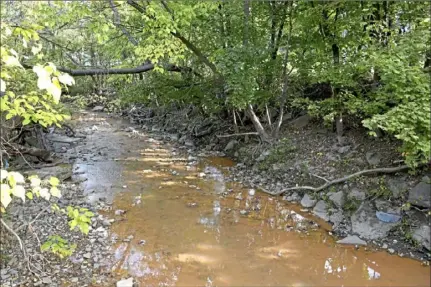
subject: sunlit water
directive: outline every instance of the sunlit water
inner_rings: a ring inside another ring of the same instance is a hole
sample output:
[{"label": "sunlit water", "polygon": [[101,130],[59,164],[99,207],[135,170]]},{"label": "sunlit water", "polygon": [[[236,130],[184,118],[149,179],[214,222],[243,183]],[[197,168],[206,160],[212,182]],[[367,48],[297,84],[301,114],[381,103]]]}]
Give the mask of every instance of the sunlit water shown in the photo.
[{"label": "sunlit water", "polygon": [[[215,158],[204,159],[197,165],[188,164],[187,158],[181,158],[178,151],[168,144],[160,142],[144,134],[136,138],[128,138],[124,132],[113,132],[119,127],[127,127],[121,120],[110,120],[111,125],[95,132],[93,146],[104,145],[110,152],[110,159],[78,162],[77,166],[89,179],[83,184],[90,192],[89,197],[94,200],[103,195],[113,200],[113,210],[106,215],[117,220],[111,228],[113,258],[108,267],[118,279],[132,276],[143,286],[281,286],[430,286],[430,270],[416,261],[381,252],[336,245],[334,240],[328,233],[329,226],[310,215],[302,213],[298,207],[241,186],[225,182],[225,167],[234,164],[227,159]],[[114,215],[117,209],[126,210],[125,215]],[[128,236],[134,236],[129,242],[122,242]]]}]

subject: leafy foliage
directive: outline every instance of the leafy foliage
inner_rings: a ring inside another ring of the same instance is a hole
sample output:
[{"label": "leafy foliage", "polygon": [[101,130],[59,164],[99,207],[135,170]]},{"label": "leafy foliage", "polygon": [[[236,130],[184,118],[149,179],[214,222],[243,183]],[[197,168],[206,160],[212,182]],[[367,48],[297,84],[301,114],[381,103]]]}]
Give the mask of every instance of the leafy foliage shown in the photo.
[{"label": "leafy foliage", "polygon": [[61,258],[63,258],[71,256],[75,250],[77,246],[76,244],[69,244],[69,242],[58,235],[51,235],[46,242],[41,245],[41,251],[49,251],[58,256]]}]

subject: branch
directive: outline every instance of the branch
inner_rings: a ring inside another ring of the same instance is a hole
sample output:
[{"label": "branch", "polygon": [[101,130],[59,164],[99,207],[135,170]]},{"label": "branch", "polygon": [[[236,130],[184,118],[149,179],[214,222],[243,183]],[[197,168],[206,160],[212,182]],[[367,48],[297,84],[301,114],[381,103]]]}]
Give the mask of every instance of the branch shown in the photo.
[{"label": "branch", "polygon": [[136,46],[138,45],[138,41],[134,38],[133,37],[125,28],[120,25],[120,19],[118,11],[116,7],[113,2],[113,0],[109,0],[110,5],[114,15],[114,25],[121,30],[124,35],[126,35],[129,40],[132,44]]},{"label": "branch", "polygon": [[262,188],[261,187],[262,191],[271,195],[280,195],[288,191],[295,190],[309,190],[314,192],[318,192],[332,185],[344,182],[350,179],[361,175],[379,173],[393,173],[409,169],[409,166],[405,165],[397,167],[381,168],[364,170],[348,175],[347,176],[330,181],[322,177],[312,174],[315,176],[324,180],[325,184],[317,187],[305,186],[300,186],[290,187],[277,192],[271,192]]},{"label": "branch", "polygon": [[0,218],[0,220],[3,225],[9,232],[15,236],[18,241],[20,245],[20,247],[24,254],[25,256],[25,250],[21,239],[17,233],[10,227],[4,222],[3,218]]},{"label": "branch", "polygon": [[239,133],[224,135],[216,135],[217,138],[222,138],[233,137],[237,136],[254,135],[259,135],[259,133],[255,132],[249,132],[245,133]]}]

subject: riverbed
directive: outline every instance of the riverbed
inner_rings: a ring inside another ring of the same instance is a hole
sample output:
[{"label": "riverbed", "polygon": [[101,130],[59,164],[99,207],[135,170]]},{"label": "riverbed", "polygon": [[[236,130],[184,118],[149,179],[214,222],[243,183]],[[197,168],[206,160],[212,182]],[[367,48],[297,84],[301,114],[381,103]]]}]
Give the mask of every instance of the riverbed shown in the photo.
[{"label": "riverbed", "polygon": [[397,256],[370,246],[352,246],[338,245],[330,233],[331,227],[295,205],[238,184],[225,181],[228,167],[236,164],[226,158],[202,155],[192,147],[180,145],[174,141],[169,141],[162,134],[146,132],[122,119],[109,117],[100,113],[86,113],[77,115],[74,120],[77,126],[92,130],[75,163],[74,172],[87,180],[82,183],[90,202],[106,201],[113,207],[103,213],[115,221],[110,227],[112,258],[106,268],[118,280],[131,277],[142,286],[326,286],[430,286],[430,266],[422,266],[421,262]]}]

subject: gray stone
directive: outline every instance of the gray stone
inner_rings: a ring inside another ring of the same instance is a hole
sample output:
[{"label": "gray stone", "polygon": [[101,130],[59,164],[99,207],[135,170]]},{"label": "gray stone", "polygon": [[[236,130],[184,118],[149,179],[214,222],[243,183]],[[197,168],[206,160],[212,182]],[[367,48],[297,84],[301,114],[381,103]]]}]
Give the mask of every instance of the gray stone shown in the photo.
[{"label": "gray stone", "polygon": [[422,225],[422,226],[414,230],[413,233],[412,237],[425,248],[428,250],[431,250],[430,238],[431,230],[430,231],[430,226],[426,225]]},{"label": "gray stone", "polygon": [[115,211],[115,215],[121,215],[125,214],[125,211],[120,209],[116,210]]},{"label": "gray stone", "polygon": [[366,155],[366,159],[369,165],[375,166],[379,164],[381,160],[381,154],[380,154],[376,152],[367,152]]},{"label": "gray stone", "polygon": [[395,252],[395,250],[391,248],[389,248],[388,251],[389,253],[394,254]]},{"label": "gray stone", "polygon": [[186,139],[184,143],[186,147],[187,146],[190,147],[194,147],[195,146],[193,141],[190,139]]},{"label": "gray stone", "polygon": [[363,245],[363,246],[367,245],[367,242],[359,238],[358,236],[354,235],[350,235],[345,238],[337,241],[337,243],[341,244],[352,245]]},{"label": "gray stone", "polygon": [[402,194],[408,190],[408,186],[405,180],[404,179],[396,178],[389,178],[387,181],[387,186],[392,193],[393,197],[398,198],[402,196]]},{"label": "gray stone", "polygon": [[317,203],[313,209],[313,214],[314,214],[319,217],[325,220],[325,221],[329,221],[329,215],[327,211],[328,207],[326,202],[322,200],[321,200],[317,202]]},{"label": "gray stone", "polygon": [[342,154],[347,153],[350,149],[352,147],[348,146],[341,146],[343,147],[339,147],[337,150],[338,153]]},{"label": "gray stone", "polygon": [[130,278],[121,280],[116,283],[116,287],[133,287],[133,279],[131,276]]},{"label": "gray stone", "polygon": [[47,284],[52,284],[52,280],[51,277],[47,276],[48,277],[43,277],[42,279],[42,283]]},{"label": "gray stone", "polygon": [[331,193],[330,192],[329,199],[339,208],[340,208],[344,205],[345,201],[345,195],[343,191],[337,191],[339,192]]},{"label": "gray stone", "polygon": [[86,252],[83,256],[84,258],[89,259],[93,256],[91,254],[89,251],[87,254]]},{"label": "gray stone", "polygon": [[366,196],[365,192],[362,191],[356,188],[354,188],[347,194],[347,198],[351,200],[353,199],[356,200],[362,201],[364,200]]},{"label": "gray stone", "polygon": [[284,198],[283,196],[283,199],[290,202],[295,201],[299,201],[301,198],[298,193],[294,192],[293,194],[285,196]]},{"label": "gray stone", "polygon": [[267,151],[262,152],[260,156],[256,159],[257,162],[261,162],[261,161],[265,160],[266,157],[270,155],[270,151],[267,150]]},{"label": "gray stone", "polygon": [[379,211],[392,214],[399,215],[401,214],[401,207],[397,206],[393,206],[391,203],[386,200],[385,200],[377,199],[379,200],[375,200],[375,205],[378,211]]},{"label": "gray stone", "polygon": [[225,148],[224,147],[224,151],[229,151],[233,149],[234,149],[234,148],[238,142],[236,141],[238,140],[234,140],[234,139],[230,141],[229,141]]},{"label": "gray stone", "polygon": [[317,200],[313,199],[306,193],[303,197],[301,201],[301,204],[303,207],[310,208],[314,206],[316,204]]},{"label": "gray stone", "polygon": [[46,136],[47,139],[53,142],[57,142],[61,143],[72,144],[78,142],[82,140],[82,138],[75,138],[61,135],[55,134],[50,134]]},{"label": "gray stone", "polygon": [[51,176],[56,177],[61,181],[63,181],[71,177],[73,172],[72,171],[72,165],[70,164],[59,164],[59,165],[32,170],[26,171],[22,173],[25,175],[38,175],[40,179],[45,179],[51,177]]},{"label": "gray stone", "polygon": [[351,219],[352,231],[357,234],[361,237],[366,239],[371,240],[377,239],[385,237],[394,226],[396,226],[396,223],[386,223],[379,220],[376,216],[376,211],[369,202],[363,202],[357,211],[352,215]]},{"label": "gray stone", "polygon": [[431,207],[431,199],[430,201],[431,194],[431,190],[430,177],[426,176],[422,178],[421,182],[417,184],[414,188],[410,190],[408,200],[410,203],[420,207],[429,208]]},{"label": "gray stone", "polygon": [[94,112],[99,112],[103,111],[105,107],[103,106],[96,106],[91,110]]},{"label": "gray stone", "polygon": [[343,212],[340,210],[335,210],[337,211],[332,211],[329,216],[329,221],[333,223],[333,229],[337,229],[340,223],[343,221],[344,217]]},{"label": "gray stone", "polygon": [[307,126],[309,123],[311,119],[310,115],[306,114],[299,117],[294,120],[291,121],[290,124],[291,125],[295,128],[297,129],[301,129]]}]

